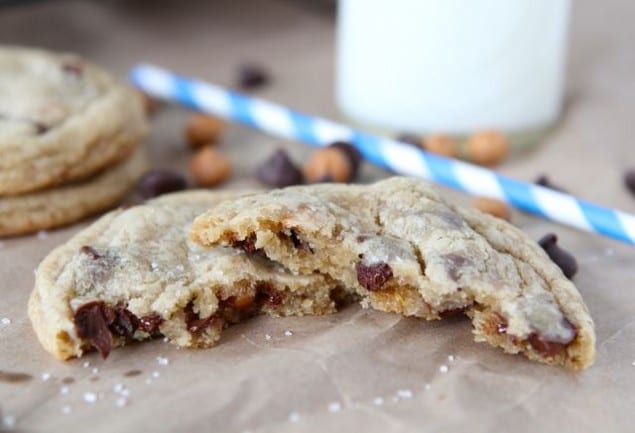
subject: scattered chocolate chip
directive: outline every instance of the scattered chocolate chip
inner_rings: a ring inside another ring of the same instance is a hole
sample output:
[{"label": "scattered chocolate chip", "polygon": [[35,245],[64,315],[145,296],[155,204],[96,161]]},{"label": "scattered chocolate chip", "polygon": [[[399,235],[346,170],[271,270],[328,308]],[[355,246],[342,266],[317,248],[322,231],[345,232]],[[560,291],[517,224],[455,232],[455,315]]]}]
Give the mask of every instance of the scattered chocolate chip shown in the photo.
[{"label": "scattered chocolate chip", "polygon": [[21,383],[29,381],[33,379],[33,376],[29,374],[17,372],[12,372],[4,371],[0,370],[0,382],[7,383]]},{"label": "scattered chocolate chip", "polygon": [[543,174],[538,177],[534,182],[536,184],[553,190],[561,192],[566,193],[566,190],[552,183],[549,178],[545,175]]},{"label": "scattered chocolate chip", "polygon": [[98,350],[103,358],[107,357],[112,347],[113,343],[112,335],[108,327],[108,321],[105,313],[106,305],[101,301],[94,301],[83,305],[75,312],[74,321],[78,336],[89,343],[93,347]]},{"label": "scattered chocolate chip", "polygon": [[329,146],[340,150],[346,154],[351,164],[351,178],[354,179],[357,175],[359,166],[363,159],[361,154],[358,149],[349,142],[341,141],[337,141],[329,145]]},{"label": "scattered chocolate chip", "polygon": [[109,324],[109,328],[114,334],[128,339],[132,337],[139,326],[139,319],[132,313],[124,307],[120,307],[113,311],[116,313],[113,319]]},{"label": "scattered chocolate chip", "polygon": [[577,333],[571,323],[566,319],[564,319],[564,324],[572,330],[572,337],[566,341],[552,341],[546,339],[536,332],[530,334],[528,338],[529,343],[534,350],[539,353],[546,356],[554,356],[560,353],[577,337]]},{"label": "scattered chocolate chip", "polygon": [[69,62],[65,62],[62,66],[63,71],[71,75],[73,75],[77,77],[81,76],[83,74],[83,70],[80,64]]},{"label": "scattered chocolate chip", "polygon": [[277,306],[283,303],[283,296],[277,291],[273,287],[270,283],[264,282],[258,282],[255,287],[256,291],[256,301],[263,301],[273,306]]},{"label": "scattered chocolate chip", "polygon": [[137,187],[140,194],[144,199],[152,198],[166,193],[173,192],[185,189],[187,185],[185,178],[180,174],[166,170],[152,170],[145,174],[138,182]]},{"label": "scattered chocolate chip", "polygon": [[422,143],[423,141],[421,137],[413,134],[407,133],[405,133],[398,136],[397,140],[403,143],[412,145],[418,148],[422,148]]},{"label": "scattered chocolate chip", "polygon": [[260,181],[267,185],[277,187],[282,187],[299,184],[303,183],[303,178],[301,170],[294,165],[286,152],[282,149],[277,149],[257,170],[257,176]]},{"label": "scattered chocolate chip", "polygon": [[542,247],[553,262],[558,265],[566,277],[570,279],[577,273],[578,267],[576,259],[568,252],[557,245],[557,235],[550,233],[542,237],[538,242],[541,247]]},{"label": "scattered chocolate chip", "polygon": [[635,169],[631,169],[626,172],[624,176],[624,182],[626,186],[632,194],[635,194]]},{"label": "scattered chocolate chip", "polygon": [[291,231],[290,229],[290,236],[289,236],[295,248],[299,250],[305,251],[309,251],[312,253],[314,252],[309,243],[304,239],[299,237],[296,231],[292,229]]},{"label": "scattered chocolate chip", "polygon": [[159,326],[163,323],[163,318],[157,314],[145,316],[139,318],[139,329],[140,329],[150,334],[154,334],[158,330]]},{"label": "scattered chocolate chip", "polygon": [[254,63],[246,63],[241,66],[238,71],[238,85],[242,88],[252,90],[266,85],[270,80],[269,74],[264,67]]},{"label": "scattered chocolate chip", "polygon": [[92,259],[97,260],[102,258],[102,257],[94,248],[90,246],[85,245],[80,248],[80,252],[89,255]]},{"label": "scattered chocolate chip", "polygon": [[128,377],[133,377],[138,376],[142,374],[142,371],[137,369],[133,369],[135,370],[130,370],[124,373],[123,372],[123,376]]},{"label": "scattered chocolate chip", "polygon": [[370,265],[366,265],[359,261],[356,266],[357,278],[360,285],[370,291],[380,290],[393,275],[392,269],[387,263],[381,262],[375,263]]}]

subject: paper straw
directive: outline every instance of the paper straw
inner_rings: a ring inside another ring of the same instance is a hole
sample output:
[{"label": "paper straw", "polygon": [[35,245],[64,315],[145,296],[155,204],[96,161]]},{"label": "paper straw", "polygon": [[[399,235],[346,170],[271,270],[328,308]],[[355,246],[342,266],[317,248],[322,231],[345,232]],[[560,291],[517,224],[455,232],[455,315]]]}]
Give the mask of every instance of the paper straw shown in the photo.
[{"label": "paper straw", "polygon": [[339,140],[351,142],[368,161],[400,174],[427,179],[471,194],[492,197],[506,202],[520,209],[560,223],[603,235],[635,245],[635,216],[621,211],[600,206],[554,190],[530,183],[512,179],[485,168],[460,161],[435,155],[393,139],[372,135],[332,121],[298,112],[281,105],[255,98],[212,84],[178,75],[162,68],[150,65],[138,65],[131,70],[130,78],[134,85],[151,96],[181,103],[194,109],[248,125],[281,138],[300,141],[319,148]]}]

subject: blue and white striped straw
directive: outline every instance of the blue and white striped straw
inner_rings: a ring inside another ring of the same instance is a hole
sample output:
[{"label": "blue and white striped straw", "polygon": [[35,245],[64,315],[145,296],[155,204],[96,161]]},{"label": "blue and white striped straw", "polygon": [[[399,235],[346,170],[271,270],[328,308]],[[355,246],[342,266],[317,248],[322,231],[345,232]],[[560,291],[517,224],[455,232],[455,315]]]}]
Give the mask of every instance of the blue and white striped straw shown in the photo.
[{"label": "blue and white striped straw", "polygon": [[487,196],[504,201],[518,208],[554,221],[630,243],[635,245],[635,216],[621,211],[599,206],[563,193],[534,184],[513,179],[484,168],[460,161],[432,154],[393,139],[372,135],[332,121],[300,113],[278,104],[255,98],[215,85],[181,76],[164,69],[150,65],[138,65],[131,70],[130,78],[134,85],[151,96],[181,103],[194,109],[234,121],[240,122],[282,138],[301,141],[320,148],[338,140],[348,141],[357,147],[365,159],[379,166],[401,174],[423,178],[473,194]]}]

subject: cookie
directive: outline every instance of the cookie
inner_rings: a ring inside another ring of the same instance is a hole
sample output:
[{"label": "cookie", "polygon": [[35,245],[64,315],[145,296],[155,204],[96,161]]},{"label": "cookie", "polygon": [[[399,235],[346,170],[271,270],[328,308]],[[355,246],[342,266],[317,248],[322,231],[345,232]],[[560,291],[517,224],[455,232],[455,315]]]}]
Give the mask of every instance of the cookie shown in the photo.
[{"label": "cookie", "polygon": [[142,149],[138,149],[131,157],[88,180],[56,187],[52,189],[29,193],[19,196],[0,197],[0,236],[4,236],[24,234],[40,230],[53,228],[77,221],[85,217],[116,205],[135,183],[137,179],[146,169],[146,163]]},{"label": "cookie", "polygon": [[191,191],[166,195],[141,205],[109,213],[49,254],[37,268],[35,287],[29,300],[28,313],[39,340],[46,350],[59,359],[77,357],[90,350],[97,349],[105,357],[112,348],[133,341],[162,336],[176,345],[186,347],[209,347],[218,340],[223,327],[260,312],[278,316],[331,313],[346,296],[339,284],[322,275],[292,275],[276,264],[233,248],[203,248],[188,240],[188,230],[195,217],[218,202],[237,195],[229,192]]},{"label": "cookie", "polygon": [[137,93],[116,81],[109,73],[74,55],[49,53],[45,51],[16,47],[0,47],[0,196],[21,194],[89,177],[98,171],[114,164],[130,155],[146,132],[146,120],[141,99]]},{"label": "cookie", "polygon": [[592,365],[595,354],[594,326],[582,298],[575,287],[537,244],[518,229],[506,222],[474,210],[455,207],[448,204],[424,181],[406,178],[394,178],[371,185],[320,185],[288,188],[223,202],[196,219],[191,234],[194,241],[211,248],[222,246],[239,248],[255,257],[265,258],[298,275],[323,275],[356,292],[366,307],[429,319],[437,319],[463,313],[472,319],[475,340],[487,342],[510,353],[522,353],[532,360],[579,369]]}]

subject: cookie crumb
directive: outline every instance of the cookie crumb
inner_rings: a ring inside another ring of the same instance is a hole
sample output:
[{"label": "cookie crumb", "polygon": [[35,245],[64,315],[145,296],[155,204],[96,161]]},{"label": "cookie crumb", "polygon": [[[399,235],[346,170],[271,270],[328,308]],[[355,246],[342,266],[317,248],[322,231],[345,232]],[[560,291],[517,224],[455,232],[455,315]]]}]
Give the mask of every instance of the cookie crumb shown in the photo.
[{"label": "cookie crumb", "polygon": [[169,361],[170,362],[168,358],[160,356],[157,356],[156,359],[157,363],[162,366],[164,366],[169,365]]},{"label": "cookie crumb", "polygon": [[90,403],[94,403],[96,402],[98,398],[96,393],[90,392],[86,392],[83,394],[83,398],[85,402]]},{"label": "cookie crumb", "polygon": [[384,402],[384,399],[381,397],[375,397],[373,400],[373,404],[376,406],[382,406]]},{"label": "cookie crumb", "polygon": [[289,415],[289,421],[292,422],[298,422],[300,418],[300,415],[296,412],[291,412]]},{"label": "cookie crumb", "polygon": [[336,413],[341,411],[341,403],[337,402],[330,402],[328,406],[328,411],[332,413]]},{"label": "cookie crumb", "polygon": [[444,364],[439,367],[439,371],[444,374],[448,372],[449,370],[448,366]]},{"label": "cookie crumb", "polygon": [[411,390],[407,389],[401,389],[397,391],[397,396],[403,399],[409,399],[413,397],[413,394]]},{"label": "cookie crumb", "polygon": [[71,413],[71,406],[67,405],[63,405],[65,406],[62,406],[61,411],[62,414],[67,414]]}]

